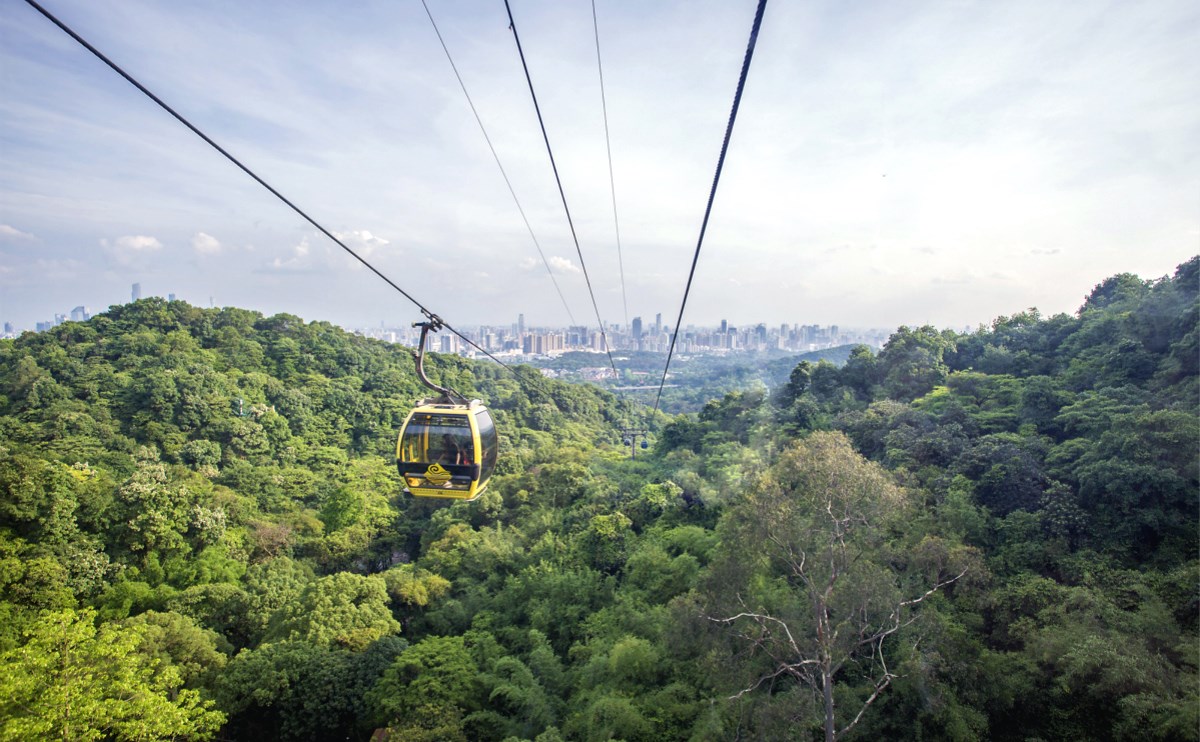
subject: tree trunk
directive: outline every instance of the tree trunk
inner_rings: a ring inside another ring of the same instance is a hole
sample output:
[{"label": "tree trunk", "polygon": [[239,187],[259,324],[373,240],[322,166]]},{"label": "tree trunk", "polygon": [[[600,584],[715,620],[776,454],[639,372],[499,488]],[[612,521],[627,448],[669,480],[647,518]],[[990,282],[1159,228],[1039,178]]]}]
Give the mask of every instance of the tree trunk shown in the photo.
[{"label": "tree trunk", "polygon": [[829,658],[825,657],[822,663],[822,676],[825,718],[825,742],[835,742],[835,723],[833,693],[833,680]]}]

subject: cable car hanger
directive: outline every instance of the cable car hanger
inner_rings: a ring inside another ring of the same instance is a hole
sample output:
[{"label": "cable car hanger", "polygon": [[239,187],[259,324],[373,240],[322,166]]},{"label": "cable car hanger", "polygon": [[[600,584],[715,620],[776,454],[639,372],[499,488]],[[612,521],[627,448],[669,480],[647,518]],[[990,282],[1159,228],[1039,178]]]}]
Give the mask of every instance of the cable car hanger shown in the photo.
[{"label": "cable car hanger", "polygon": [[429,331],[438,332],[443,328],[444,324],[438,315],[429,313],[427,322],[413,322],[412,327],[422,327],[416,357],[416,370],[419,380],[426,386],[442,395],[445,402],[453,404],[469,405],[470,401],[463,395],[447,387],[440,386],[431,382],[425,373],[423,366],[426,339]]}]

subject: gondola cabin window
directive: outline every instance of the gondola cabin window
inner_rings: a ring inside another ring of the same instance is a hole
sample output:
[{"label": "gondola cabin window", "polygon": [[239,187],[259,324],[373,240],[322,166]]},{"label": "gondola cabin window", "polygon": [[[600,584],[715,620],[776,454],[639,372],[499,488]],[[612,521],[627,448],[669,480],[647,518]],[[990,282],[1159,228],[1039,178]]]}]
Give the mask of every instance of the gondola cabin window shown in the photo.
[{"label": "gondola cabin window", "polygon": [[498,455],[498,438],[495,426],[488,410],[483,408],[475,416],[482,448],[480,459],[482,481],[486,483],[494,471],[497,463]]}]

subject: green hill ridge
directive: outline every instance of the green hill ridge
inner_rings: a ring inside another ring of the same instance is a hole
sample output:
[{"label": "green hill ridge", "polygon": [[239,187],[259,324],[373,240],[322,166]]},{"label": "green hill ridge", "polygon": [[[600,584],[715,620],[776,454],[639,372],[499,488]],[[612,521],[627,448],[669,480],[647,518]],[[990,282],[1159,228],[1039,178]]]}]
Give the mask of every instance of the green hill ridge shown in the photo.
[{"label": "green hill ridge", "polygon": [[[393,462],[395,438],[407,412],[423,394],[409,349],[355,336],[327,323],[148,299],[0,344],[0,739],[296,739],[491,740],[958,739],[1196,739],[1200,725],[1198,503],[1200,492],[1200,257],[1165,278],[1147,281],[1124,273],[1101,282],[1074,315],[1017,314],[965,335],[928,327],[898,329],[878,355],[862,345],[831,362],[803,360],[765,369],[766,382],[708,401],[697,414],[666,415],[593,386],[547,379],[537,370],[432,354],[429,376],[488,403],[501,433],[500,466],[486,494],[474,503],[420,502],[404,494]],[[620,432],[629,425],[649,429],[652,447],[633,460]]]}]

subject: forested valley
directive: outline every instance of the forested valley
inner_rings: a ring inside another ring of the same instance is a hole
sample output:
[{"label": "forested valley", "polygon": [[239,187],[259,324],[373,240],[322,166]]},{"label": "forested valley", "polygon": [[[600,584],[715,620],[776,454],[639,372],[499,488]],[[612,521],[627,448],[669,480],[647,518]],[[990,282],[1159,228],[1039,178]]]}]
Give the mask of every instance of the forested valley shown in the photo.
[{"label": "forested valley", "polygon": [[[1014,314],[970,334],[901,326],[878,354],[857,346],[844,364],[801,362],[780,387],[732,391],[695,414],[666,415],[592,386],[549,380],[536,370],[434,355],[426,364],[431,377],[487,402],[501,431],[499,467],[484,495],[472,503],[419,500],[404,494],[394,463],[395,435],[422,391],[410,351],[292,316],[146,299],[0,345],[0,739],[129,740],[810,740],[1184,740],[1200,738],[1200,477],[1200,258],[1192,258],[1171,277],[1148,281],[1125,273],[1100,282],[1074,315]],[[647,428],[652,446],[632,459],[620,431],[631,425]]]}]

